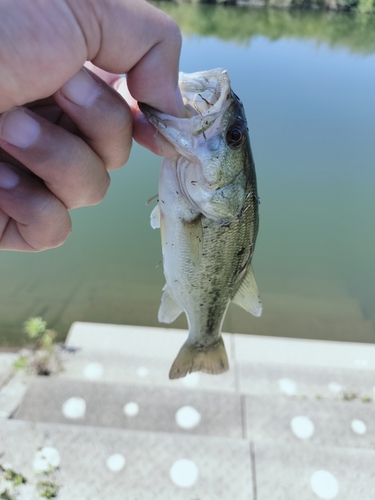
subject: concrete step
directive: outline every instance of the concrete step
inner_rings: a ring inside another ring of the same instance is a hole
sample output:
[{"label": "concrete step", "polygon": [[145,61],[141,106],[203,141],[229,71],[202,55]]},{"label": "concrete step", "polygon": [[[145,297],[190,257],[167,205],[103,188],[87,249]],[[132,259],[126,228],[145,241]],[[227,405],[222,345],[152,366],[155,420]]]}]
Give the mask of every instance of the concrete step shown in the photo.
[{"label": "concrete step", "polygon": [[246,438],[256,442],[283,444],[309,443],[326,447],[346,447],[375,449],[375,405],[353,401],[306,400],[302,398],[260,396],[246,396],[244,407]]},{"label": "concrete step", "polygon": [[373,371],[360,369],[321,367],[295,365],[280,363],[242,362],[238,363],[238,385],[240,393],[252,395],[272,395],[276,396],[282,394],[312,399],[351,400],[370,402],[375,401],[375,375]]},{"label": "concrete step", "polygon": [[121,382],[127,384],[146,386],[156,386],[192,390],[190,389],[214,391],[222,393],[234,393],[236,389],[236,372],[233,365],[231,370],[225,373],[214,377],[204,373],[194,373],[178,380],[170,380],[168,375],[171,364],[171,358],[155,358],[139,355],[131,355],[114,352],[109,353],[98,349],[89,349],[85,347],[75,352],[62,352],[64,370],[59,377],[70,379],[110,382]]},{"label": "concrete step", "polygon": [[[28,480],[27,484],[18,488],[21,500],[40,500],[34,489],[37,481],[48,480],[60,486],[58,500],[192,500],[311,500],[324,499],[347,500],[372,500],[375,496],[375,451],[347,448],[332,448],[305,443],[295,444],[250,443],[244,440],[99,428],[86,426],[26,422],[18,420],[5,420],[0,427],[0,437],[1,463],[9,463],[14,470],[23,474]],[[39,473],[41,469],[50,466],[48,476]]]},{"label": "concrete step", "polygon": [[184,378],[170,381],[168,375],[171,360],[142,356],[131,356],[115,352],[110,353],[93,349],[83,348],[75,352],[63,352],[63,362],[65,370],[60,376],[69,379],[115,382],[146,386],[160,386],[200,391],[204,390],[228,393],[237,392],[254,395],[275,395],[285,394],[313,399],[320,398],[338,400],[354,399],[368,401],[375,401],[375,377],[373,371],[358,368],[320,367],[270,362],[269,363],[238,361],[232,360],[229,372],[214,377],[204,373],[193,373]]},{"label": "concrete step", "polygon": [[[375,344],[352,342],[342,342],[284,338],[254,335],[234,334],[222,334],[229,359],[233,361],[275,363],[280,363],[295,366],[308,366],[351,369],[375,372]],[[87,350],[121,354],[131,357],[137,357],[157,359],[167,359],[171,365],[177,354],[188,335],[187,330],[90,323],[83,323],[77,322],[72,325],[66,340],[66,345]]]},{"label": "concrete step", "polygon": [[23,373],[15,373],[10,379],[0,390],[0,426],[2,423],[2,419],[6,419],[10,418],[16,411],[19,407],[22,401],[27,389],[29,382],[29,378]]},{"label": "concrete step", "polygon": [[[35,453],[47,446],[56,448],[61,459],[60,467],[48,476],[60,484],[59,500],[118,500],[229,500],[308,500],[325,499],[348,500],[373,500],[375,496],[375,402],[375,345],[312,341],[240,335],[223,335],[231,365],[231,372],[217,377],[196,373],[176,382],[168,379],[169,367],[187,336],[187,331],[109,325],[77,324],[71,329],[63,355],[66,371],[58,376],[33,378],[14,420],[0,420],[0,463],[8,462],[25,475],[31,475]],[[18,496],[23,500],[40,500],[36,491]],[[28,482],[31,489],[37,480]]]},{"label": "concrete step", "polygon": [[142,430],[239,438],[243,437],[256,442],[293,443],[304,441],[328,447],[342,447],[375,448],[375,404],[354,400],[350,401],[334,400],[311,400],[299,397],[264,395],[244,395],[193,390],[142,386],[117,383],[81,381],[55,377],[51,378],[40,377],[33,380],[16,414],[16,418],[34,421],[65,423]]},{"label": "concrete step", "polygon": [[9,353],[3,352],[5,353],[0,353],[0,388],[7,383],[14,373],[13,364],[19,356],[15,353]]},{"label": "concrete step", "polygon": [[63,423],[74,423],[85,425],[165,432],[193,434],[239,438],[243,437],[241,398],[235,394],[181,390],[161,387],[151,387],[102,382],[95,382],[72,380],[55,377],[38,377],[33,380],[16,414],[16,418],[24,420]]},{"label": "concrete step", "polygon": [[[7,420],[0,427],[0,439],[1,463],[9,463],[15,471],[22,473],[32,484],[44,479],[60,485],[58,500],[190,500],[194,499],[211,500],[253,500],[252,463],[249,443],[243,440],[135,431],[45,423],[33,423],[16,420]],[[38,465],[35,461],[38,452],[46,457],[51,454],[58,468],[49,473],[46,478],[35,475]],[[35,492],[29,490],[27,496],[20,490],[22,500],[40,500]],[[44,447],[55,449],[53,453]]]},{"label": "concrete step", "polygon": [[254,443],[256,496],[256,500],[316,500],[323,499],[346,500],[373,500],[375,496],[375,451],[346,448],[333,448],[308,444],[300,445],[296,444]]},{"label": "concrete step", "polygon": [[313,341],[242,335],[223,335],[230,361],[230,372],[215,377],[202,373],[194,373],[182,379],[170,381],[168,375],[171,364],[187,335],[186,331],[111,325],[75,323],[72,327],[67,340],[67,348],[79,348],[76,352],[64,353],[65,373],[61,375],[68,378],[110,381],[145,385],[202,390],[260,395],[278,395],[283,393],[311,398],[351,399],[375,400],[375,345],[353,343]]}]

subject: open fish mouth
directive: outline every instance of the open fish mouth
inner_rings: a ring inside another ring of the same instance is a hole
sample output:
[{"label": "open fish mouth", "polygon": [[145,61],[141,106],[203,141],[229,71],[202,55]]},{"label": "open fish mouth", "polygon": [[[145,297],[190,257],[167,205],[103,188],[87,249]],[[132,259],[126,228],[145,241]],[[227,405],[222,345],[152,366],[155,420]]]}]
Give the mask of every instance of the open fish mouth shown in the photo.
[{"label": "open fish mouth", "polygon": [[211,139],[215,141],[215,137],[223,127],[221,119],[231,104],[234,96],[231,90],[229,77],[225,69],[218,69],[192,73],[180,73],[179,80],[179,85],[185,107],[185,117],[181,118],[172,116],[161,112],[143,103],[139,103],[139,107],[149,120],[162,135],[173,144],[180,154],[190,159],[194,159],[194,139],[201,138],[204,142]]},{"label": "open fish mouth", "polygon": [[207,117],[223,112],[223,104],[231,97],[230,82],[226,69],[217,69],[189,74],[185,73],[180,73],[179,81],[179,85],[186,111],[186,117],[190,118],[198,115],[202,117]]}]

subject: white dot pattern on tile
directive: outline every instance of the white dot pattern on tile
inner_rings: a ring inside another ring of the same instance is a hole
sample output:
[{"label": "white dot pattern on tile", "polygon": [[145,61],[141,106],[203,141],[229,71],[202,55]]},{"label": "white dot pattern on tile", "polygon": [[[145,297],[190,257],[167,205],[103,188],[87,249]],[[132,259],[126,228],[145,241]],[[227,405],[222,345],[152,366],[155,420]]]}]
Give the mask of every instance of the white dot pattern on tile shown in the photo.
[{"label": "white dot pattern on tile", "polygon": [[123,469],[125,465],[126,461],[125,457],[123,455],[119,454],[114,454],[107,458],[106,464],[109,470],[114,471],[112,472],[117,472]]},{"label": "white dot pattern on tile", "polygon": [[65,417],[71,419],[77,419],[85,417],[86,407],[86,403],[84,399],[80,397],[71,397],[63,403],[62,408],[62,412]]},{"label": "white dot pattern on tile", "polygon": [[282,378],[278,380],[278,383],[280,391],[287,395],[295,395],[297,390],[297,386],[294,380],[287,378]]},{"label": "white dot pattern on tile", "polygon": [[123,409],[125,415],[129,417],[134,417],[138,415],[140,410],[138,403],[134,402],[130,402],[126,404]]},{"label": "white dot pattern on tile", "polygon": [[178,426],[185,429],[192,429],[200,423],[201,419],[201,415],[194,407],[190,406],[181,407],[176,413],[175,419]]},{"label": "white dot pattern on tile", "polygon": [[61,460],[60,455],[57,449],[53,447],[44,447],[35,454],[33,462],[33,468],[35,472],[46,472],[56,468],[60,466]]},{"label": "white dot pattern on tile", "polygon": [[291,427],[293,434],[297,437],[301,439],[307,439],[311,437],[314,433],[315,428],[313,423],[308,417],[304,416],[295,416],[291,421]]},{"label": "white dot pattern on tile", "polygon": [[194,485],[198,478],[198,469],[196,465],[193,461],[186,459],[180,459],[175,462],[172,466],[170,470],[170,477],[172,481],[176,486],[188,488]]},{"label": "white dot pattern on tile", "polygon": [[138,377],[143,378],[149,375],[149,371],[146,367],[142,366],[137,368],[136,373]]},{"label": "white dot pattern on tile", "polygon": [[339,491],[339,485],[337,479],[329,472],[325,470],[319,470],[314,472],[310,480],[310,484],[313,491],[319,498],[325,500],[329,500],[334,499],[337,495]]},{"label": "white dot pattern on tile", "polygon": [[103,376],[104,370],[103,365],[97,362],[90,362],[84,367],[84,371],[83,371],[85,378],[89,379],[90,380],[97,380],[102,378]]},{"label": "white dot pattern on tile", "polygon": [[358,367],[363,367],[367,366],[368,362],[366,359],[356,359],[355,361],[355,365]]},{"label": "white dot pattern on tile", "polygon": [[356,434],[363,435],[366,433],[367,429],[367,428],[366,424],[362,421],[358,419],[354,419],[351,423],[351,427],[352,429]]},{"label": "white dot pattern on tile", "polygon": [[200,376],[198,372],[194,372],[187,375],[183,378],[181,379],[181,383],[187,387],[197,387],[199,384],[200,380]]},{"label": "white dot pattern on tile", "polygon": [[328,387],[331,392],[335,394],[339,394],[339,393],[343,392],[343,387],[338,383],[334,381],[328,384]]}]

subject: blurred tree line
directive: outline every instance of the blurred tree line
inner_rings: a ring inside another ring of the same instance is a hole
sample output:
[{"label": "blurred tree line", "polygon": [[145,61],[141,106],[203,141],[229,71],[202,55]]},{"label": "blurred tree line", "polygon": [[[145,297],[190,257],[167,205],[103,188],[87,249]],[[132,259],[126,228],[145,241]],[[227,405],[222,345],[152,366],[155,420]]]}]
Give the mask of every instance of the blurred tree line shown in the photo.
[{"label": "blurred tree line", "polygon": [[[347,48],[352,52],[370,54],[375,52],[375,16],[371,14],[365,14],[350,12],[323,12],[316,10],[288,9],[253,8],[241,6],[232,7],[220,5],[208,5],[196,2],[190,3],[182,3],[161,1],[153,3],[172,16],[179,25],[184,34],[196,34],[202,36],[212,36],[225,40],[232,40],[242,43],[250,43],[252,37],[261,35],[273,40],[285,38],[313,39],[320,43],[325,43],[331,46],[341,46]],[[268,0],[269,4],[284,1],[290,1],[291,5],[304,2],[306,3],[311,0]],[[356,0],[331,0],[342,2],[359,2]],[[329,0],[313,0],[322,2]],[[367,2],[375,0],[362,0]]]}]

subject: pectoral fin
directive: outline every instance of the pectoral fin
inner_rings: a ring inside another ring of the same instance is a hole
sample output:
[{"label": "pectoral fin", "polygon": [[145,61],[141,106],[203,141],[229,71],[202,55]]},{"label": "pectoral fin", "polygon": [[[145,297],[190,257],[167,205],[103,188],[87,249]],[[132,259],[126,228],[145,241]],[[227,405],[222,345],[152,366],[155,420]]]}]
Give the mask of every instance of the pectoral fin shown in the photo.
[{"label": "pectoral fin", "polygon": [[247,311],[255,316],[259,317],[262,312],[262,304],[260,300],[258,289],[254,276],[251,264],[248,268],[243,281],[240,287],[233,298],[232,301]]},{"label": "pectoral fin", "polygon": [[160,228],[160,211],[159,204],[157,204],[152,211],[150,217],[150,222],[151,226],[153,229],[157,229]]},{"label": "pectoral fin", "polygon": [[164,292],[162,296],[161,303],[158,314],[158,321],[165,323],[171,323],[184,311],[176,302],[174,298],[170,292],[167,285],[163,288]]},{"label": "pectoral fin", "polygon": [[192,372],[200,371],[212,374],[221,374],[229,369],[228,359],[222,336],[215,343],[209,346],[203,347],[198,343],[196,344],[192,344],[188,341],[183,345],[172,366],[169,375],[169,379],[174,379],[181,378]]}]

